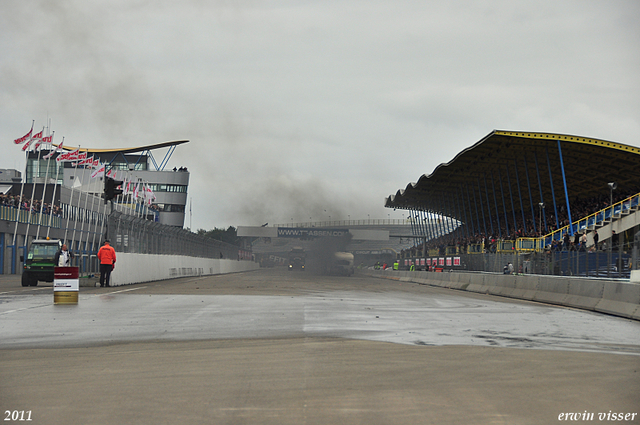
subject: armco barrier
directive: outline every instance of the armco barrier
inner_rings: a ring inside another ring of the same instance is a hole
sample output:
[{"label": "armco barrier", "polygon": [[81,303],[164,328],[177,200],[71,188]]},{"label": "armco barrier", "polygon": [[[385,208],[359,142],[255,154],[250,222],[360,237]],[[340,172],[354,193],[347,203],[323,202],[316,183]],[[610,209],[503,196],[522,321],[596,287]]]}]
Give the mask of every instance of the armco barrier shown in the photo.
[{"label": "armco barrier", "polygon": [[222,274],[255,270],[259,268],[259,264],[251,261],[240,261],[228,259],[216,259],[170,255],[161,255],[126,253],[117,253],[117,259],[115,268],[111,276],[111,284],[115,286],[161,280],[180,277]]},{"label": "armco barrier", "polygon": [[370,276],[424,284],[479,293],[496,295],[560,305],[605,313],[632,319],[640,320],[640,284],[600,279],[541,275],[507,275],[484,273],[439,273],[420,271],[411,272],[405,271],[360,270],[360,273]]}]

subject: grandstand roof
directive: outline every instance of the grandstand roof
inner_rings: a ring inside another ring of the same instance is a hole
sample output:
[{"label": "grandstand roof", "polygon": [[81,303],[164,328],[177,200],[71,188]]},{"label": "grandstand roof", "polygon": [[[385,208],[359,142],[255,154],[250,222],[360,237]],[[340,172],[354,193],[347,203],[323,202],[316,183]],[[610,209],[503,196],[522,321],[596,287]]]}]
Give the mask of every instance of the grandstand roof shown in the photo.
[{"label": "grandstand roof", "polygon": [[431,174],[421,176],[416,183],[411,183],[386,199],[385,207],[435,212],[465,221],[465,211],[469,219],[476,220],[476,204],[481,202],[502,214],[522,211],[520,201],[525,212],[538,207],[541,197],[547,206],[553,203],[552,192],[559,207],[566,204],[563,170],[570,204],[579,199],[587,199],[610,194],[608,182],[617,182],[618,192],[640,193],[640,182],[635,171],[640,169],[640,148],[613,142],[577,136],[547,133],[494,130],[478,142],[456,155],[450,162],[438,165]]},{"label": "grandstand roof", "polygon": [[[173,146],[175,146],[189,142],[189,140],[181,140],[177,141],[171,141],[149,145],[142,146],[129,148],[118,148],[98,149],[94,149],[90,148],[88,149],[82,148],[81,151],[85,151],[89,153],[120,153],[124,154],[131,153],[141,152]],[[63,145],[63,149],[68,151],[72,151],[78,149],[78,147],[71,147]]]}]

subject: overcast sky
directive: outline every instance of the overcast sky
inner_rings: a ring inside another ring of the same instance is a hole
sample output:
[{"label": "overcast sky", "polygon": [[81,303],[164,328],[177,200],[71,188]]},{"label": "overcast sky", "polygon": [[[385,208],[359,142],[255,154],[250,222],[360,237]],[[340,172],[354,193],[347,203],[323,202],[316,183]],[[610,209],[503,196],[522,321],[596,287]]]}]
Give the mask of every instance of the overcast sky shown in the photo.
[{"label": "overcast sky", "polygon": [[[204,0],[183,1],[155,0],[2,0],[0,7],[0,137],[5,143],[0,159],[0,168],[24,169],[24,155],[11,141],[27,133],[33,120],[38,131],[50,117],[57,144],[65,136],[65,145],[100,148],[130,147],[173,140],[191,140],[177,148],[167,168],[186,166],[191,172],[189,196],[193,201],[192,229],[329,219],[402,218],[402,212],[383,208],[385,199],[496,129],[561,133],[604,139],[640,147],[640,2],[636,0],[377,1],[373,0],[312,1]],[[155,152],[158,162],[165,152]]]}]

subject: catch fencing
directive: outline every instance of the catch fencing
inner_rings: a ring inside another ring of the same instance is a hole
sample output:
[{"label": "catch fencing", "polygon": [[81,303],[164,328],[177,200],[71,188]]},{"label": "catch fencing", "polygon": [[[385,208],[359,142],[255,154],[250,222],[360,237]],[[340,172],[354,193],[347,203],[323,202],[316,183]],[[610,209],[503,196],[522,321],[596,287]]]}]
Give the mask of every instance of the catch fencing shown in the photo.
[{"label": "catch fencing", "polygon": [[0,222],[4,222],[5,233],[0,230],[0,274],[20,274],[22,269],[21,257],[25,257],[30,244],[34,239],[48,237],[62,240],[74,256],[71,264],[80,268],[80,273],[84,275],[99,272],[97,253],[106,236],[117,252],[128,253],[172,255],[216,259],[252,260],[251,251],[235,245],[193,233],[183,228],[161,224],[143,217],[131,215],[116,211],[108,215],[98,214],[97,218],[92,215],[82,216],[80,221],[71,220],[68,227],[64,225],[67,220],[63,217],[55,217],[50,223],[48,215],[40,218],[40,214],[0,205]]},{"label": "catch fencing", "polygon": [[631,270],[636,268],[638,261],[638,253],[636,248],[630,249],[628,245],[619,244],[615,246],[607,247],[603,250],[580,251],[574,250],[561,251],[547,250],[543,251],[479,252],[456,253],[454,249],[441,255],[411,256],[406,255],[400,259],[400,268],[409,270],[412,264],[415,270],[448,271],[463,271],[505,273],[509,271],[508,263],[512,264],[514,273],[525,274],[618,278],[629,278]]}]

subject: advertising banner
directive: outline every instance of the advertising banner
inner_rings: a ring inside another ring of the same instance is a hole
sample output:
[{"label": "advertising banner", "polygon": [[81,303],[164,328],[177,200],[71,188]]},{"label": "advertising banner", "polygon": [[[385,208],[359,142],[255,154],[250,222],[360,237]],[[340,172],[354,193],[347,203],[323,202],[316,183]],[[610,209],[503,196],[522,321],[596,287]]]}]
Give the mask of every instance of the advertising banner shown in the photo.
[{"label": "advertising banner", "polygon": [[277,232],[277,237],[304,238],[327,237],[343,237],[350,233],[348,229],[317,229],[309,228],[311,229],[299,228],[290,228],[278,227]]},{"label": "advertising banner", "polygon": [[78,304],[79,282],[79,267],[54,267],[54,304]]}]

